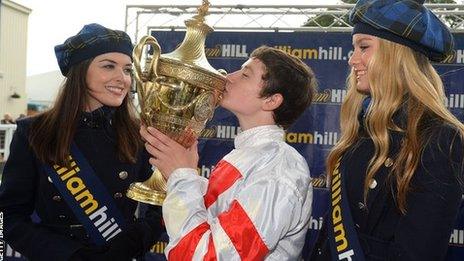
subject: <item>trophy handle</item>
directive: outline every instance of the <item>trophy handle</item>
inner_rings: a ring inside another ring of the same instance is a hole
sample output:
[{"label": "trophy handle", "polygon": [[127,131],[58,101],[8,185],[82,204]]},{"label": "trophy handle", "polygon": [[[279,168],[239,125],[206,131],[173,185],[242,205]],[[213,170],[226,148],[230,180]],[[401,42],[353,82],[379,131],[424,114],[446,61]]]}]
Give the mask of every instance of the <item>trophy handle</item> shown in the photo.
[{"label": "trophy handle", "polygon": [[[152,36],[144,36],[140,41],[135,47],[133,51],[134,75],[137,89],[136,87],[139,102],[141,109],[142,115],[145,115],[146,109],[145,105],[146,97],[148,91],[153,84],[156,84],[156,80],[158,77],[157,71],[158,63],[159,58],[161,53],[161,49],[156,39]],[[143,69],[141,65],[141,60],[143,53],[143,49],[147,44],[153,48],[153,55],[146,66]],[[145,124],[149,123],[142,116],[142,120],[145,120]]]}]

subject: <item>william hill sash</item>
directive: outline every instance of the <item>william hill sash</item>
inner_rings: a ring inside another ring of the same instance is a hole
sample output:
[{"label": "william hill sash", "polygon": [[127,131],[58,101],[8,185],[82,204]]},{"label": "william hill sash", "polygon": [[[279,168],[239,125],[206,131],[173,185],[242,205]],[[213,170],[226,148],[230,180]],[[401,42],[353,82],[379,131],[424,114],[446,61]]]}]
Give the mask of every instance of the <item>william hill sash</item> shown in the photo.
[{"label": "william hill sash", "polygon": [[328,227],[328,234],[332,256],[332,260],[357,260],[364,261],[364,255],[357,236],[347,199],[344,180],[339,169],[340,165],[340,159],[336,165],[332,175],[332,181],[330,195],[331,193],[330,202],[330,207]]},{"label": "william hill sash", "polygon": [[98,245],[102,245],[109,240],[122,231],[122,229],[125,224],[123,217],[112,198],[76,145],[72,143],[71,148],[71,156],[69,156],[71,163],[71,168],[63,167],[56,165],[52,167],[48,165],[43,165],[47,174],[51,179],[53,183],[77,218],[84,226],[92,241]]}]

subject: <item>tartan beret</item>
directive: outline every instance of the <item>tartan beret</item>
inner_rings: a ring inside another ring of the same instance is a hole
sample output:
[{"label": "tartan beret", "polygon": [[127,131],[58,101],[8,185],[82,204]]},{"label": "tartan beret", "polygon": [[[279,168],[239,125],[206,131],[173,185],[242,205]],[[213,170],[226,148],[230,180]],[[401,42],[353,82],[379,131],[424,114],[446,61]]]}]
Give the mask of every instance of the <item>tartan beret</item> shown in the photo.
[{"label": "tartan beret", "polygon": [[431,61],[440,62],[450,59],[454,56],[454,39],[448,27],[439,20],[430,10],[423,6],[424,0],[359,0],[350,12],[349,20],[353,26],[353,34],[362,33],[375,36],[407,46],[426,55]]},{"label": "tartan beret", "polygon": [[127,55],[132,58],[132,54],[133,46],[130,38],[124,31],[114,30],[110,29],[95,23],[85,25],[76,35],[70,37],[62,44],[55,46],[54,50],[62,74],[66,76],[70,68],[74,65],[83,61],[108,52],[119,52]]}]

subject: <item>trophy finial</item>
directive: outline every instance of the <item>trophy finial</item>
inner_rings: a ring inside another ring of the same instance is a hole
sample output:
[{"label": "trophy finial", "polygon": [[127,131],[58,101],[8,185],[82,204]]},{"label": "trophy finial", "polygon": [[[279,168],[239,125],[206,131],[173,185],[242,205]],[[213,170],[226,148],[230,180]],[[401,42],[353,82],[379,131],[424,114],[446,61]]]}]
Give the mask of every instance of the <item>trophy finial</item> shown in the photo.
[{"label": "trophy finial", "polygon": [[187,31],[183,41],[177,49],[172,52],[162,55],[162,58],[173,60],[189,66],[193,66],[201,70],[205,70],[217,76],[223,77],[218,71],[211,66],[207,60],[205,52],[205,40],[207,34],[214,30],[205,22],[205,16],[208,15],[208,10],[211,3],[207,0],[203,0],[203,4],[197,8],[198,14],[191,18],[185,21]]},{"label": "trophy finial", "polygon": [[210,4],[208,0],[203,0],[203,2],[201,6],[197,8],[198,12],[198,14],[193,17],[196,20],[200,20],[198,21],[204,22],[205,18],[204,18],[207,14],[208,16],[208,11]]}]

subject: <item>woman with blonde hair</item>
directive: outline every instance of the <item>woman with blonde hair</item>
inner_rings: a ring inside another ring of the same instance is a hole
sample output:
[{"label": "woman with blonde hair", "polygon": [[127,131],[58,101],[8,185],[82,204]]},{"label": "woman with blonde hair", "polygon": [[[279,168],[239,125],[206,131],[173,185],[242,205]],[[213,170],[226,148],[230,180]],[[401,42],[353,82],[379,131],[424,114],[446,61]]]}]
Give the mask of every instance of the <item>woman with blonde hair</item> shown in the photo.
[{"label": "woman with blonde hair", "polygon": [[327,168],[331,184],[329,214],[310,260],[342,260],[346,258],[354,260],[444,260],[450,235],[461,201],[462,190],[464,125],[446,109],[444,102],[445,96],[442,80],[430,63],[448,61],[453,57],[453,38],[447,27],[419,1],[403,0],[399,1],[359,0],[351,12],[350,19],[353,25],[353,54],[349,61],[351,72],[347,79],[348,93],[342,105],[340,119],[342,138],[329,154]]}]

